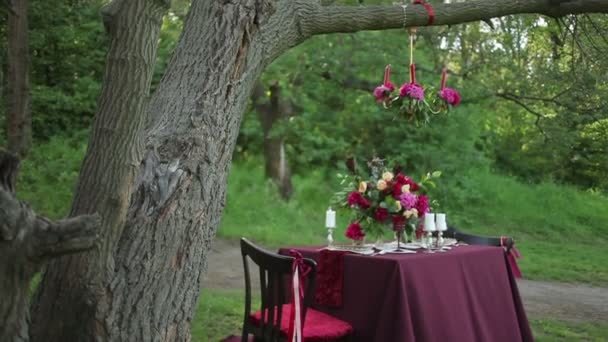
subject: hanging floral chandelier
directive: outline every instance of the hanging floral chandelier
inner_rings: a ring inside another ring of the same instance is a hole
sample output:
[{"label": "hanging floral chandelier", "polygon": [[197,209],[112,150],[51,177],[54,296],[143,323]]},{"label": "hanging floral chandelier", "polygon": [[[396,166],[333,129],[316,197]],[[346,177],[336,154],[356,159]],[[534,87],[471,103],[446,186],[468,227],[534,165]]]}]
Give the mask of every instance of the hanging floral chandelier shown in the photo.
[{"label": "hanging floral chandelier", "polygon": [[[416,82],[416,68],[413,56],[414,44],[415,28],[410,28],[409,33],[410,55],[410,62],[409,66],[410,76],[409,82],[404,83],[399,89],[398,94],[392,94],[396,89],[395,85],[390,81],[391,68],[390,64],[385,67],[384,82],[373,90],[373,94],[377,102],[382,104],[385,109],[390,109],[395,110],[411,120],[423,122],[428,122],[432,114],[438,114],[458,105],[462,99],[459,92],[452,88],[446,87],[447,77],[447,69],[443,68],[440,87],[438,92],[432,87],[424,87]],[[434,11],[432,7],[423,0],[416,0],[412,3],[423,5],[427,11],[428,15],[428,21],[427,25],[431,25],[434,21]],[[402,5],[404,12],[404,28],[406,25],[406,14],[407,4]]]}]

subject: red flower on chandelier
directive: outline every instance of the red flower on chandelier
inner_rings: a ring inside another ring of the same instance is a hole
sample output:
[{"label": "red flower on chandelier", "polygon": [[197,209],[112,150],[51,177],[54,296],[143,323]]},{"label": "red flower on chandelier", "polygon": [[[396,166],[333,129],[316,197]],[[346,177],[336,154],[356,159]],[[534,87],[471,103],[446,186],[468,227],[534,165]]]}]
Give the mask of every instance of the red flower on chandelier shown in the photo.
[{"label": "red flower on chandelier", "polygon": [[410,64],[410,83],[404,83],[400,89],[400,93],[399,94],[401,98],[408,97],[415,100],[423,101],[425,94],[424,89],[421,85],[416,82],[416,72],[414,64]]},{"label": "red flower on chandelier", "polygon": [[440,98],[441,98],[448,104],[455,107],[460,103],[461,99],[459,92],[452,88],[446,87],[447,71],[444,67],[442,74],[442,78],[441,87],[439,94]]},{"label": "red flower on chandelier", "polygon": [[385,68],[384,83],[374,89],[373,94],[377,102],[383,102],[390,101],[390,95],[395,89],[394,84],[390,82],[390,74],[391,68],[389,64]]}]

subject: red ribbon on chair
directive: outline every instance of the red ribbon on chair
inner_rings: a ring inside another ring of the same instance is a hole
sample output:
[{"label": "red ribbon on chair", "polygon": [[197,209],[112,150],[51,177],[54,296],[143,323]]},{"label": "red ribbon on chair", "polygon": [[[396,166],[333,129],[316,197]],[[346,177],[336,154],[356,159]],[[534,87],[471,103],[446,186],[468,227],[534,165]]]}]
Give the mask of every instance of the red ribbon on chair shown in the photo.
[{"label": "red ribbon on chair", "polygon": [[507,247],[506,244],[508,240],[509,239],[505,236],[501,236],[501,245],[507,254],[508,261],[514,277],[519,278],[523,278],[522,274],[520,270],[516,261],[516,258],[520,258],[522,256],[521,255],[514,245],[514,240],[511,247],[509,251],[507,251]]},{"label": "red ribbon on chair", "polygon": [[427,25],[432,25],[435,17],[434,10],[431,5],[427,3],[423,0],[414,0],[413,4],[420,4],[424,6],[428,13],[428,20]]},{"label": "red ribbon on chair", "polygon": [[295,258],[292,264],[292,297],[290,317],[290,323],[288,333],[288,341],[293,342],[303,342],[302,332],[303,325],[302,318],[302,301],[304,297],[304,288],[306,277],[311,270],[311,267],[305,264],[301,253],[295,250],[291,249],[289,255]]}]

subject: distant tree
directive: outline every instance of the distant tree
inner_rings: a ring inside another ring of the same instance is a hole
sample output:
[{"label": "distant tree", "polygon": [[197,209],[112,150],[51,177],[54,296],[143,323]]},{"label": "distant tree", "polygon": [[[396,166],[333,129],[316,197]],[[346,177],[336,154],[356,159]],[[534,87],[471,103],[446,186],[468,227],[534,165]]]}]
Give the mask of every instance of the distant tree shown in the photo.
[{"label": "distant tree", "polygon": [[27,0],[10,0],[5,3],[8,8],[7,35],[7,64],[8,68],[7,75],[7,96],[8,104],[7,108],[6,129],[8,149],[21,156],[27,155],[31,146],[32,138],[32,128],[30,82],[30,57],[28,47],[28,19]]}]

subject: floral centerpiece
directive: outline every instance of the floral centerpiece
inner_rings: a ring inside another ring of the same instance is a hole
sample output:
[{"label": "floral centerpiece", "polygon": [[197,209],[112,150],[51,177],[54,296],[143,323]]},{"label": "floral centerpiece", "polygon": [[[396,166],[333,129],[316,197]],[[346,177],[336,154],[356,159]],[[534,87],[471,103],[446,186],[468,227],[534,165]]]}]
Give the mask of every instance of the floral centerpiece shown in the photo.
[{"label": "floral centerpiece", "polygon": [[369,176],[362,176],[358,174],[353,160],[346,162],[351,174],[339,174],[343,188],[334,195],[333,202],[339,208],[344,208],[351,211],[351,219],[345,233],[346,237],[356,242],[362,242],[365,236],[370,236],[375,240],[380,239],[388,228],[397,231],[406,231],[406,236],[411,234],[418,226],[419,220],[425,213],[430,212],[430,201],[424,190],[435,186],[433,179],[439,177],[442,173],[438,171],[424,175],[418,183],[402,172],[402,168],[397,166],[390,170],[384,166],[384,161],[376,158],[368,163],[369,171]]}]

